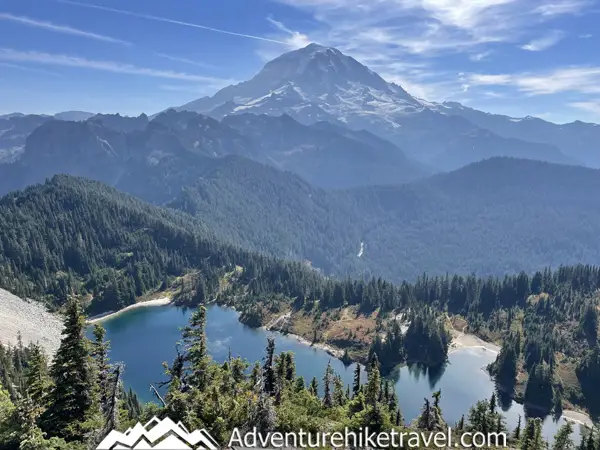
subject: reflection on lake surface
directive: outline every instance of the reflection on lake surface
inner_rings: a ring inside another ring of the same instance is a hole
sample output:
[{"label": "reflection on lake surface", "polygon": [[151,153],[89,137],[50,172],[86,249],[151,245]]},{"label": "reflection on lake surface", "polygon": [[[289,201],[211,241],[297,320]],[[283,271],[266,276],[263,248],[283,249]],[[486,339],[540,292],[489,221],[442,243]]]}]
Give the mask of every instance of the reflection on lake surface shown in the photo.
[{"label": "reflection on lake surface", "polygon": [[[175,355],[175,343],[181,339],[180,328],[186,325],[192,311],[168,306],[134,309],[103,322],[107,332],[107,339],[111,341],[111,360],[125,362],[124,382],[127,388],[131,387],[143,401],[153,401],[148,386],[164,379],[162,361],[171,362]],[[419,414],[425,398],[438,389],[442,391],[441,407],[448,424],[455,424],[479,400],[490,397],[494,391],[494,384],[483,368],[495,359],[495,353],[481,348],[469,348],[452,352],[449,356],[449,363],[441,369],[435,370],[424,369],[415,365],[398,367],[389,376],[394,382],[405,421],[412,421]],[[298,375],[303,376],[307,384],[314,377],[321,381],[328,361],[346,384],[352,385],[354,365],[347,366],[324,351],[301,343],[293,337],[248,327],[238,322],[238,312],[211,304],[208,308],[207,323],[207,335],[210,354],[215,361],[222,362],[227,359],[230,351],[234,357],[240,356],[251,362],[263,359],[267,335],[273,335],[276,340],[276,352],[291,351],[295,354]],[[524,416],[523,406],[504,399],[499,403],[502,408],[510,430],[516,426],[519,415]],[[555,421],[549,416],[544,423],[544,436],[550,439],[565,420]]]}]

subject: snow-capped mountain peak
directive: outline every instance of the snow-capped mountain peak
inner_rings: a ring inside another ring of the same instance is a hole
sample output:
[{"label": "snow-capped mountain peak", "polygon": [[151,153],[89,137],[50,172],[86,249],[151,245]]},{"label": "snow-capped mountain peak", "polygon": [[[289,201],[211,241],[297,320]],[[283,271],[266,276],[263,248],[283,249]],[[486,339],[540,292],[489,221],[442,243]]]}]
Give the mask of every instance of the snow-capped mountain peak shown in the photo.
[{"label": "snow-capped mountain peak", "polygon": [[[447,170],[491,156],[513,156],[548,160],[553,162],[572,163],[572,159],[567,157],[541,132],[535,142],[530,142],[531,126],[543,126],[543,121],[525,118],[518,121],[507,119],[499,126],[481,125],[497,119],[492,115],[485,115],[487,120],[470,117],[478,112],[455,102],[433,103],[413,97],[400,86],[390,83],[358,61],[334,48],[311,44],[306,47],[286,53],[267,63],[259,73],[248,81],[222,89],[212,97],[206,97],[184,105],[178,109],[204,113],[219,119],[229,115],[250,113],[277,116],[286,114],[307,126],[324,120],[354,130],[365,129],[394,143],[410,156],[422,163]],[[522,124],[527,133],[507,128]]]},{"label": "snow-capped mountain peak", "polygon": [[344,86],[349,82],[357,82],[383,91],[388,89],[387,83],[378,75],[354,59],[341,53],[339,50],[314,44],[310,45],[298,50],[286,53],[266,64],[253,81],[260,83],[262,86],[277,87],[289,81],[293,82],[304,89],[313,91],[317,93],[324,93],[338,86]]},{"label": "snow-capped mountain peak", "polygon": [[261,71],[250,80],[223,89],[211,98],[203,98],[183,106],[179,109],[213,114],[218,117],[242,112],[269,113],[283,110],[302,122],[331,119],[332,114],[344,123],[346,113],[353,114],[362,111],[366,114],[396,112],[404,107],[421,108],[423,105],[399,86],[388,83],[377,74],[356,60],[334,48],[322,46],[318,44],[311,44],[306,47],[286,53],[267,63]]}]

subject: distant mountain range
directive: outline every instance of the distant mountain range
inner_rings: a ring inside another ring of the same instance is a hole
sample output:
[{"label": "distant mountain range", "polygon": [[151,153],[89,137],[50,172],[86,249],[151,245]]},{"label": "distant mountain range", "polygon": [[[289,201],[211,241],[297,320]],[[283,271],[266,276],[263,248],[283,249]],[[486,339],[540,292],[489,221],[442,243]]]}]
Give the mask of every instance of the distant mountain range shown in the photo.
[{"label": "distant mountain range", "polygon": [[571,164],[583,164],[600,168],[599,126],[592,124],[577,123],[566,125],[557,125],[537,119],[514,119],[502,116],[493,116],[452,103],[437,104],[415,98],[399,86],[387,82],[359,62],[335,49],[312,44],[305,48],[287,53],[270,62],[252,79],[223,89],[211,97],[205,97],[180,106],[177,110],[196,111],[220,118],[227,115],[248,113],[278,115],[287,114],[305,124],[327,121],[357,130],[365,129],[399,146],[408,157],[443,170],[458,168],[468,163],[495,156],[509,156]]},{"label": "distant mountain range", "polygon": [[[254,136],[247,130],[268,130],[284,144],[303,138],[305,142],[337,142],[343,138],[356,145],[350,154],[373,151],[396,154],[397,147],[368,133],[354,132],[328,124],[300,125],[289,117],[238,115],[221,122],[195,113],[170,111],[150,120],[146,117],[97,116],[85,122],[47,121],[28,137],[25,151],[15,163],[0,165],[0,193],[33,184],[60,173],[95,179],[153,203],[188,212],[199,220],[222,241],[292,259],[307,260],[328,274],[384,276],[393,280],[416,277],[419,273],[476,272],[481,275],[538,269],[548,265],[595,262],[600,251],[600,213],[594,193],[600,189],[600,170],[512,158],[495,158],[472,164],[450,173],[431,176],[405,184],[382,186],[369,185],[334,191],[313,186],[305,178],[249,159],[285,157],[254,144]],[[340,181],[332,163],[330,179]]]},{"label": "distant mountain range", "polygon": [[476,272],[483,275],[537,269],[550,265],[598,262],[600,214],[595,194],[600,188],[600,172],[580,164],[596,165],[598,125],[579,123],[557,125],[531,118],[519,119],[487,114],[453,103],[434,104],[420,100],[335,49],[312,45],[272,60],[255,78],[186,105],[151,116],[125,117],[118,115],[69,112],[54,117],[16,114],[0,118],[0,195],[43,181],[59,173],[94,179],[154,204],[188,212],[223,241],[282,257],[309,261],[324,272],[339,275],[380,275],[393,280],[416,277],[419,273]]},{"label": "distant mountain range", "polygon": [[[97,115],[83,122],[73,122],[30,116],[8,119],[12,122],[23,123],[20,128],[9,128],[0,138],[15,136],[12,144],[17,150],[5,152],[4,165],[0,164],[0,174],[5,174],[0,181],[0,192],[21,188],[59,173],[64,173],[99,179],[114,186],[133,185],[126,191],[133,192],[143,198],[164,201],[172,198],[178,187],[196,180],[202,167],[213,164],[209,159],[233,154],[247,157],[300,175],[313,184],[329,188],[343,188],[377,183],[396,184],[416,179],[428,173],[426,168],[409,160],[398,147],[366,131],[354,131],[326,123],[303,125],[288,116],[258,116],[247,114],[229,117],[220,122],[212,118],[195,113],[170,110],[150,120],[144,115],[134,118],[111,115]],[[161,194],[144,192],[152,183],[142,182],[153,177],[155,188],[165,189]],[[19,130],[35,128],[28,136]],[[164,186],[163,182],[168,179],[176,184]]]},{"label": "distant mountain range", "polygon": [[394,280],[413,278],[424,272],[434,274],[475,272],[482,275],[538,270],[546,266],[576,263],[596,263],[600,245],[597,235],[600,230],[600,211],[597,200],[590,193],[600,189],[600,170],[512,158],[495,158],[473,164],[450,173],[437,175],[404,185],[365,187],[333,192],[313,187],[298,177],[237,157],[229,157],[205,172],[196,184],[186,187],[180,196],[167,206],[195,215],[224,239],[242,246],[290,258],[310,260],[314,266],[339,275],[372,275]]},{"label": "distant mountain range", "polygon": [[[193,216],[220,241],[290,259],[310,261],[314,267],[339,276],[380,276],[392,280],[413,279],[420,274],[471,273],[486,275],[538,270],[549,265],[596,263],[600,248],[600,213],[594,193],[600,189],[600,170],[510,158],[495,158],[467,166],[456,171],[397,186],[364,187],[332,191],[314,187],[298,176],[234,155],[213,159],[200,154],[180,161],[175,155],[168,155],[159,165],[141,167],[127,166],[115,186],[121,190]],[[105,164],[87,174],[108,184],[112,181],[109,166]]]},{"label": "distant mountain range", "polygon": [[8,163],[16,161],[23,152],[26,139],[36,128],[46,121],[50,120],[48,116],[34,115],[13,114],[0,117],[0,163]]},{"label": "distant mountain range", "polygon": [[[594,193],[600,189],[600,170],[513,158],[491,158],[446,174],[427,176],[394,145],[366,131],[356,131],[326,121],[304,126],[288,116],[237,114],[218,120],[195,113],[170,110],[150,120],[145,114],[136,118],[99,114],[81,123],[27,116],[19,118],[20,129],[41,124],[26,138],[24,148],[13,163],[0,164],[0,193],[22,188],[61,173],[95,179],[158,205],[165,205],[194,215],[225,242],[284,257],[305,260],[328,273],[342,275],[380,275],[393,280],[416,277],[419,273],[472,272],[489,275],[522,270],[534,270],[550,265],[597,261],[600,217]],[[409,177],[425,177],[403,184]],[[19,135],[16,127],[9,132]]]},{"label": "distant mountain range", "polygon": [[487,113],[466,107],[456,102],[444,102],[441,106],[440,110],[447,114],[461,116],[479,127],[487,129],[501,136],[546,144],[555,145],[565,153],[592,167],[600,167],[600,124],[586,123],[580,121],[559,125],[533,117],[516,118],[500,115]]},{"label": "distant mountain range", "polygon": [[[220,140],[239,140],[235,152],[282,169],[295,171],[313,183],[327,187],[344,187],[370,184],[375,181],[384,184],[409,181],[432,172],[453,170],[470,163],[497,156],[505,156],[600,168],[600,126],[581,122],[559,125],[529,117],[520,119],[481,112],[453,102],[433,103],[415,97],[398,85],[387,82],[376,73],[336,49],[312,44],[304,48],[286,53],[270,62],[252,79],[220,90],[214,96],[201,98],[173,109],[182,112],[197,112],[222,122]],[[17,161],[24,149],[25,139],[38,126],[52,119],[100,123],[124,133],[138,130],[159,115],[127,118],[116,115],[95,115],[89,112],[67,111],[51,116],[27,116],[17,113],[0,117],[0,163]],[[178,116],[168,126],[185,135],[187,126],[185,116]],[[197,145],[220,145],[197,129]],[[249,115],[288,116],[277,123]],[[245,136],[243,140],[231,133],[231,128]],[[206,126],[218,127],[215,121]],[[304,139],[305,130],[312,135]],[[206,133],[218,132],[214,128]]]},{"label": "distant mountain range", "polygon": [[[78,121],[83,121],[95,115],[95,113],[80,111],[63,111],[65,112],[60,112],[53,115],[47,115],[43,114],[37,115],[42,117],[49,118],[55,118],[59,120]],[[16,112],[14,113],[0,115],[0,120],[14,118],[25,117],[29,115],[17,112]]]},{"label": "distant mountain range", "polygon": [[14,113],[0,116],[0,164],[15,161],[23,151],[26,138],[40,125],[54,118],[58,120],[81,121],[86,120],[95,115],[91,113],[77,111],[61,112],[53,116],[43,115],[27,115],[20,113]]}]

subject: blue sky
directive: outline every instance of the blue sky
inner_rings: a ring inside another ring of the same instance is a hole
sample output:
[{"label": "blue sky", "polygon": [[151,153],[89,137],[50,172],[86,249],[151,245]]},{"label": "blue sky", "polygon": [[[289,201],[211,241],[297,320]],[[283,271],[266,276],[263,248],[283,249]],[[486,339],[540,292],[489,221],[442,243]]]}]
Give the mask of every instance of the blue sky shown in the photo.
[{"label": "blue sky", "polygon": [[128,114],[151,113],[214,93],[221,87],[252,77],[268,59],[312,42],[337,47],[417,96],[432,101],[456,100],[477,109],[519,117],[530,115],[557,122],[580,120],[600,123],[600,0],[166,0],[94,0],[0,0],[0,112],[52,113],[67,110],[79,110]]}]

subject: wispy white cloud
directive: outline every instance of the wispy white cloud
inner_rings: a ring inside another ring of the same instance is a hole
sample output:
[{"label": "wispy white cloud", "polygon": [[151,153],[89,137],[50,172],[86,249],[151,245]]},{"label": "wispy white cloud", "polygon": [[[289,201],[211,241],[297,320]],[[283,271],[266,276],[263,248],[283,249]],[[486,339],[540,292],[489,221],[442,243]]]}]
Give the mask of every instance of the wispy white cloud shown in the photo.
[{"label": "wispy white cloud", "polygon": [[0,62],[0,67],[33,73],[48,75],[55,77],[62,77],[62,75],[58,73],[42,69],[25,66],[9,63],[4,62]]},{"label": "wispy white cloud", "polygon": [[556,1],[545,2],[541,4],[534,9],[534,12],[546,17],[569,14],[576,14],[592,3],[590,0],[560,0]]},{"label": "wispy white cloud", "polygon": [[485,97],[490,98],[494,98],[496,99],[501,98],[505,98],[508,96],[504,93],[495,91],[485,91],[481,94]]},{"label": "wispy white cloud", "polygon": [[526,44],[521,46],[521,49],[529,51],[542,51],[547,49],[555,45],[561,41],[565,36],[565,32],[558,30],[553,30],[544,36],[540,38],[535,39]]},{"label": "wispy white cloud", "polygon": [[469,57],[470,60],[475,62],[482,61],[488,58],[493,52],[494,51],[489,50],[485,50],[487,51],[484,51],[472,54]]},{"label": "wispy white cloud", "polygon": [[203,83],[216,87],[222,87],[231,83],[235,80],[217,78],[166,70],[147,68],[119,62],[102,60],[93,60],[80,57],[61,54],[53,54],[35,51],[20,51],[8,48],[0,48],[0,60],[16,62],[32,63],[45,65],[71,67],[134,75],[168,79],[173,79]]},{"label": "wispy white cloud", "polygon": [[71,0],[55,0],[61,3],[99,10],[109,12],[155,21],[188,27],[206,30],[223,34],[262,41],[267,42],[287,45],[287,42],[260,36],[234,32],[198,24],[187,22],[146,14],[133,12],[131,11],[97,5],[89,3],[84,3]]},{"label": "wispy white cloud", "polygon": [[593,93],[600,93],[600,67],[571,67],[557,69],[550,72],[533,75],[519,75],[514,77],[514,84],[522,91],[532,95],[537,95],[552,94],[562,92]]},{"label": "wispy white cloud", "polygon": [[471,73],[473,74],[468,74],[467,78],[470,84],[475,85],[506,85],[511,83],[512,79],[511,75],[505,74],[485,74]]},{"label": "wispy white cloud", "polygon": [[161,53],[157,52],[155,55],[168,60],[182,63],[208,69],[214,69],[217,68],[213,65],[199,61],[193,60],[188,58]]},{"label": "wispy white cloud", "polygon": [[471,29],[478,26],[483,22],[488,20],[488,15],[501,7],[514,3],[516,0],[480,0],[476,1],[468,0],[411,0],[398,2],[411,9],[420,8],[428,12],[430,16],[445,25],[465,29]]},{"label": "wispy white cloud", "polygon": [[581,34],[577,37],[579,38],[582,39],[589,39],[593,37],[593,35],[589,33],[585,34]]},{"label": "wispy white cloud", "polygon": [[267,17],[267,21],[273,25],[278,30],[283,32],[288,36],[285,40],[289,47],[296,48],[301,48],[306,46],[311,43],[311,42],[307,35],[290,29],[286,27],[283,23],[278,21],[271,17]]},{"label": "wispy white cloud", "polygon": [[440,101],[443,100],[459,100],[469,88],[468,83],[447,72],[440,72],[433,70],[428,66],[419,67],[417,64],[412,69],[410,64],[402,65],[398,64],[395,68],[385,69],[378,70],[378,73],[386,80],[401,86],[411,94],[420,99]]},{"label": "wispy white cloud", "polygon": [[600,118],[600,99],[593,101],[587,101],[573,102],[569,103],[569,106],[588,112],[592,113],[596,115]]},{"label": "wispy white cloud", "polygon": [[363,44],[370,45],[387,45],[390,52],[399,49],[412,54],[433,54],[443,52],[471,51],[473,47],[491,43],[512,42],[520,38],[523,31],[554,16],[580,11],[588,4],[582,0],[559,0],[550,4],[541,0],[526,2],[515,0],[310,0],[277,0],[283,3],[311,12],[322,28],[309,33],[312,39],[313,34],[334,46]]},{"label": "wispy white cloud", "polygon": [[436,100],[453,98],[453,94],[462,93],[461,87],[450,81],[441,81],[429,79],[425,77],[407,77],[402,75],[384,74],[384,78],[388,81],[401,86],[412,95],[418,98],[429,100],[435,99]]},{"label": "wispy white cloud", "polygon": [[47,21],[38,20],[23,16],[18,16],[8,13],[0,12],[0,20],[4,21],[8,21],[21,24],[26,26],[43,29],[48,31],[80,37],[110,43],[126,45],[131,45],[131,43],[120,39],[79,29],[64,25],[60,25]]},{"label": "wispy white cloud", "polygon": [[213,94],[213,87],[209,85],[210,86],[202,85],[160,85],[159,89],[166,91],[177,92],[181,92],[195,94],[205,94],[203,95]]},{"label": "wispy white cloud", "polygon": [[[456,73],[450,73],[443,65],[440,58],[450,54],[465,53],[472,62],[484,61],[501,45],[519,45],[534,30],[547,30],[546,23],[561,15],[581,11],[589,5],[582,0],[551,0],[553,7],[545,0],[522,1],[518,0],[274,0],[310,14],[314,20],[304,29],[296,29],[296,33],[306,35],[311,41],[335,47],[359,60],[382,75],[385,79],[401,83],[408,91],[412,85],[421,92],[418,96],[435,100],[464,94],[464,85],[471,85],[468,81],[457,80]],[[526,44],[528,49],[541,49],[557,42],[562,37],[552,31],[549,39],[534,41]],[[391,65],[399,61],[406,63],[430,62],[427,69]],[[272,47],[265,45],[259,52],[270,57],[273,53]],[[295,31],[282,19],[277,18],[288,31]]]},{"label": "wispy white cloud", "polygon": [[547,95],[567,92],[585,94],[595,94],[600,93],[600,67],[567,67],[545,72],[537,73],[497,74],[479,74],[475,73],[467,74],[466,77],[471,85],[483,85],[512,86],[521,92],[531,96],[542,95]]}]

